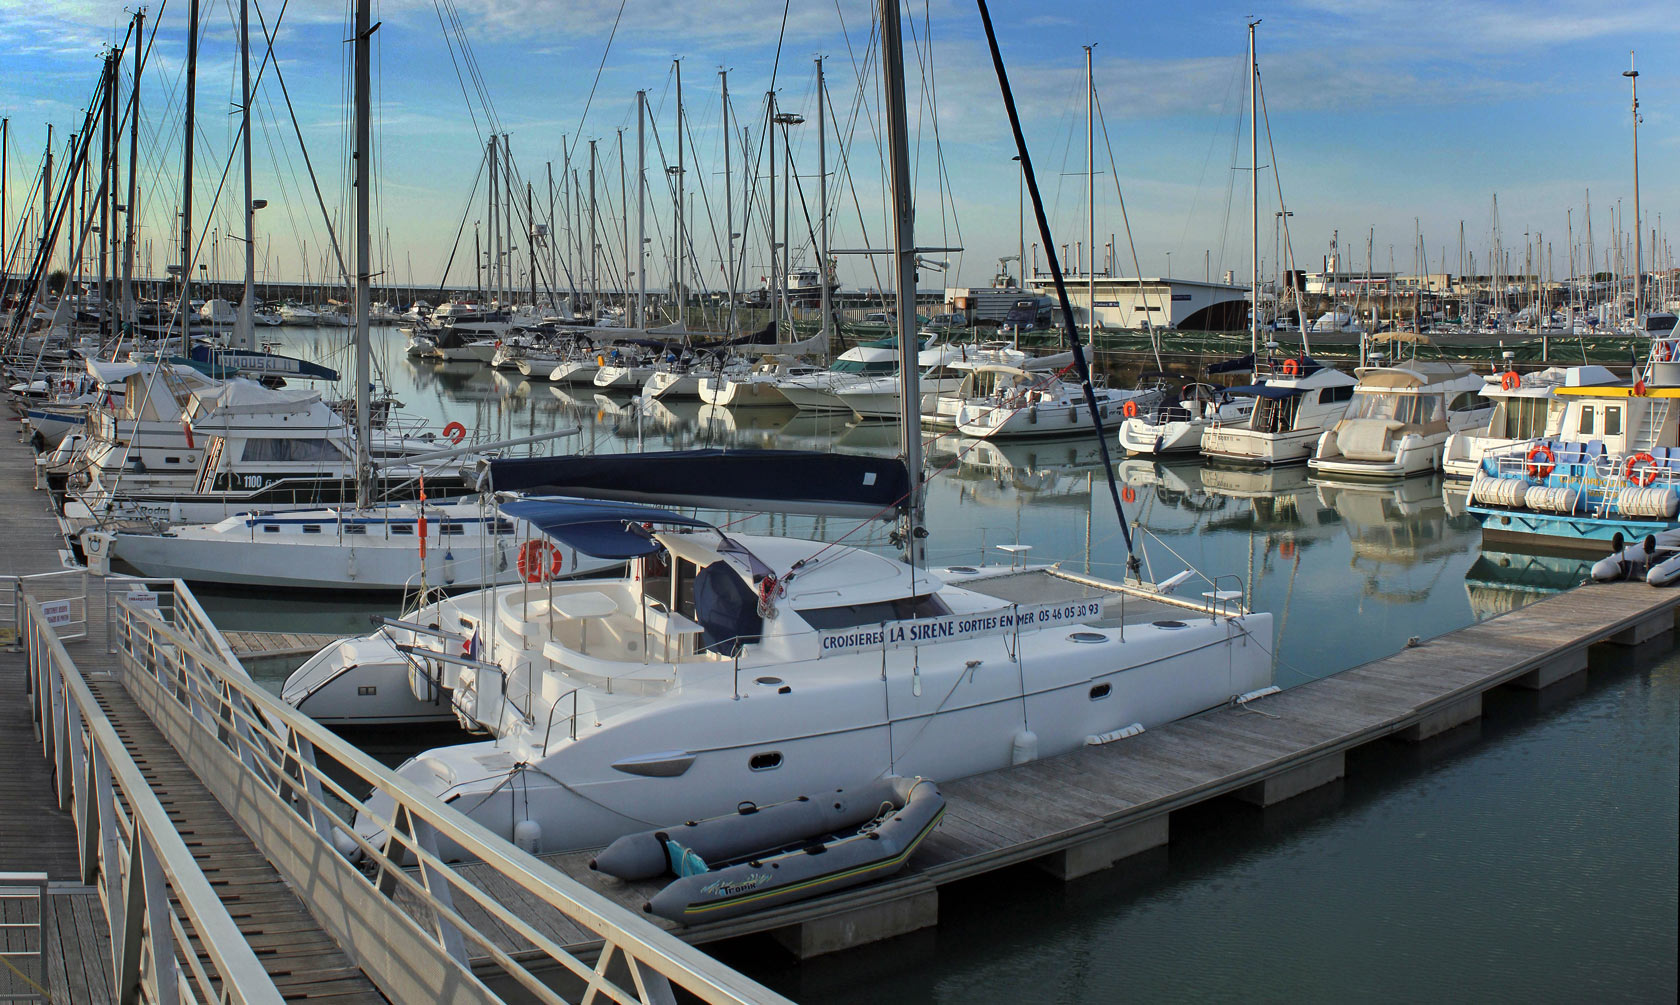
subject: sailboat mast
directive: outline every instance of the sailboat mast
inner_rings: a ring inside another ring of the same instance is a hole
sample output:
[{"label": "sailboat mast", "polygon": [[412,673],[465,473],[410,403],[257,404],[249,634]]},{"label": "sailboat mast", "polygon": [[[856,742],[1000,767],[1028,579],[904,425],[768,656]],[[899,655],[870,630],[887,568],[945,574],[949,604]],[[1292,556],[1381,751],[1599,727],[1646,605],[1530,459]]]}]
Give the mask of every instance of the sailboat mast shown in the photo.
[{"label": "sailboat mast", "polygon": [[[134,267],[138,205],[137,171],[140,124],[140,86],[144,46],[138,42],[143,38],[144,8],[136,11],[134,17],[136,42],[132,75],[130,140],[122,281],[122,316],[132,323],[134,316],[133,267]],[[3,224],[0,224],[0,249],[4,249]],[[5,215],[0,209],[0,219]]]},{"label": "sailboat mast", "polygon": [[638,328],[646,328],[646,286],[645,265],[646,261],[645,214],[646,191],[645,174],[645,130],[646,90],[638,90],[637,95],[637,151],[638,163],[637,168],[638,184],[637,235],[635,261],[637,281],[636,324]]},{"label": "sailboat mast", "polygon": [[499,272],[500,264],[498,232],[497,189],[498,179],[497,136],[493,132],[488,140],[487,153],[488,162],[487,213],[489,247],[489,257],[486,262],[486,278],[492,299],[499,286]]},{"label": "sailboat mast", "polygon": [[[250,105],[251,97],[248,24],[249,0],[241,0],[240,11],[241,95],[241,122],[244,192],[245,262],[242,299],[236,315],[235,347],[243,349],[253,348],[252,326],[254,259],[254,217],[256,210],[252,194],[252,166]],[[358,222],[358,238],[365,252],[366,238],[359,232],[366,227],[365,214]],[[358,268],[363,273],[367,272],[365,260]],[[366,309],[364,305],[358,309],[365,315]]]},{"label": "sailboat mast", "polygon": [[677,285],[678,307],[677,320],[680,326],[686,327],[687,286],[683,279],[685,274],[687,237],[684,204],[685,129],[680,60],[674,60],[675,74],[676,114],[677,133],[676,140],[677,162],[675,193],[676,203],[676,246],[673,261],[673,282]]},{"label": "sailboat mast", "polygon": [[549,310],[555,309],[554,295],[558,287],[557,265],[558,229],[555,213],[555,196],[553,180],[552,161],[545,162],[548,198],[548,220],[550,231],[548,238],[550,264],[549,283]]},{"label": "sailboat mast", "polygon": [[195,143],[195,102],[197,58],[197,44],[199,32],[199,0],[189,0],[189,19],[184,126],[184,154],[180,268],[181,272],[181,291],[178,316],[181,326],[181,356],[190,356],[190,298],[192,257],[191,241],[192,233],[192,201],[193,155]]},{"label": "sailboat mast", "polygon": [[[826,90],[822,57],[816,57],[817,78],[816,92],[819,171],[818,175],[819,191],[820,247],[818,253],[818,278],[820,289],[820,321],[825,358],[829,350],[829,339],[831,320],[831,297],[829,275],[829,218],[827,201],[826,146],[826,127],[825,122]],[[901,367],[915,366],[915,360],[902,358]]]},{"label": "sailboat mast", "polygon": [[356,269],[355,332],[357,505],[364,508],[369,504],[371,467],[370,450],[371,424],[369,309],[369,187],[372,174],[370,136],[370,0],[356,0],[355,59],[355,119]]},{"label": "sailboat mast", "polygon": [[599,308],[597,213],[596,162],[597,141],[592,138],[589,142],[589,164],[588,173],[589,185],[590,301],[591,311],[598,316]]},{"label": "sailboat mast", "polygon": [[900,449],[909,474],[910,490],[901,531],[907,559],[918,565],[925,557],[924,501],[919,376],[913,361],[917,358],[916,327],[916,256],[912,183],[909,164],[901,17],[898,0],[880,0],[879,7],[890,185],[892,201],[892,250],[895,266],[896,322],[900,360]]},{"label": "sailboat mast", "polygon": [[1258,73],[1255,46],[1255,29],[1259,20],[1248,22],[1250,131],[1251,162],[1250,169],[1251,193],[1251,261],[1252,271],[1250,320],[1251,352],[1254,363],[1254,378],[1259,381],[1259,317],[1260,301],[1258,178],[1258,116],[1257,95]]},{"label": "sailboat mast", "polygon": [[1094,83],[1092,61],[1093,45],[1084,45],[1087,79],[1087,181],[1088,237],[1087,246],[1090,250],[1090,259],[1087,270],[1088,318],[1087,332],[1089,341],[1095,346],[1096,318],[1095,277],[1094,133]]},{"label": "sailboat mast", "polygon": [[735,242],[736,234],[733,230],[733,202],[731,156],[732,142],[729,109],[727,69],[720,71],[722,126],[725,182],[724,186],[725,206],[726,266],[726,294],[728,302],[728,322],[726,331],[734,332],[736,324],[735,283]]}]

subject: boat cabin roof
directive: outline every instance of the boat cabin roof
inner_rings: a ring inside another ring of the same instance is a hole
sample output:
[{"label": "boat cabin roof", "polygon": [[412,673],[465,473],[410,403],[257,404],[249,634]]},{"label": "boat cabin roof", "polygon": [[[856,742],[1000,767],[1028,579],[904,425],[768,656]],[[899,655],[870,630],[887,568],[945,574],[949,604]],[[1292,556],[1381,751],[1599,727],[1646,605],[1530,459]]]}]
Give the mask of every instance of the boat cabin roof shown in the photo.
[{"label": "boat cabin roof", "polygon": [[1413,362],[1402,365],[1375,367],[1358,367],[1354,372],[1361,390],[1377,389],[1399,391],[1418,391],[1430,389],[1432,385],[1440,384],[1472,375],[1472,370],[1468,365],[1439,362]]}]

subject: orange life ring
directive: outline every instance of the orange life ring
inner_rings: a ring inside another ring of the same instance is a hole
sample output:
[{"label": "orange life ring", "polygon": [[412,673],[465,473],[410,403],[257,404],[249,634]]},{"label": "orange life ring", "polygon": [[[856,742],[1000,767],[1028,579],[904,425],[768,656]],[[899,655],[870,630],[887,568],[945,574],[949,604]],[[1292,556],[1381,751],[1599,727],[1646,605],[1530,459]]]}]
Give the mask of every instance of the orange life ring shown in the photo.
[{"label": "orange life ring", "polygon": [[1538,480],[1544,480],[1555,469],[1555,456],[1550,448],[1544,444],[1536,444],[1527,455],[1527,469],[1530,476]]},{"label": "orange life ring", "polygon": [[1670,342],[1664,341],[1658,341],[1655,346],[1655,352],[1657,360],[1664,362],[1672,361],[1674,357],[1674,347]]},{"label": "orange life ring", "polygon": [[451,442],[458,445],[464,440],[467,431],[465,426],[461,423],[457,421],[452,421],[444,427],[443,433]]},{"label": "orange life ring", "polygon": [[559,549],[550,542],[536,539],[526,540],[520,547],[517,556],[517,568],[521,578],[527,582],[540,583],[557,577],[563,569],[563,557]]},{"label": "orange life ring", "polygon": [[[1629,457],[1624,466],[1623,473],[1624,479],[1633,484],[1643,487],[1648,486],[1656,479],[1658,472],[1656,460],[1649,452],[1640,452]],[[1643,468],[1643,477],[1636,473],[1636,468]]]},{"label": "orange life ring", "polygon": [[1513,371],[1507,371],[1501,377],[1500,382],[1502,389],[1509,391],[1519,387],[1521,380],[1520,376]]},{"label": "orange life ring", "polygon": [[1134,488],[1127,486],[1122,491],[1122,498],[1125,503],[1134,503],[1136,500],[1136,493]]},{"label": "orange life ring", "polygon": [[1122,410],[1124,415],[1128,418],[1133,418],[1137,416],[1138,412],[1138,408],[1134,400],[1129,400],[1124,403]]},{"label": "orange life ring", "polygon": [[1293,358],[1289,358],[1284,361],[1281,368],[1283,374],[1287,376],[1297,376],[1300,371],[1300,366],[1299,361]]},{"label": "orange life ring", "polygon": [[75,386],[75,382],[69,378],[63,378],[60,383],[60,390],[64,392],[69,392],[73,390]]}]

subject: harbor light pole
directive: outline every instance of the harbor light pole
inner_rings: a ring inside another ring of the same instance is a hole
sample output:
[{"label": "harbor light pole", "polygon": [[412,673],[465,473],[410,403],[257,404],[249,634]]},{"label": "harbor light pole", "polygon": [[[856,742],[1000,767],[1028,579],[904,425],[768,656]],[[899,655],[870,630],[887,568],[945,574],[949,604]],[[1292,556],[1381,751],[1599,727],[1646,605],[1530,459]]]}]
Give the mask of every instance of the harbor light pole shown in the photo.
[{"label": "harbor light pole", "polygon": [[1634,53],[1630,52],[1630,70],[1623,72],[1623,76],[1629,78],[1632,102],[1631,109],[1633,125],[1632,139],[1633,147],[1633,170],[1635,217],[1634,231],[1635,235],[1634,315],[1636,324],[1644,325],[1640,319],[1642,304],[1642,257],[1643,249],[1638,166],[1638,150],[1637,141],[1639,118],[1637,92],[1638,71],[1634,66]]}]

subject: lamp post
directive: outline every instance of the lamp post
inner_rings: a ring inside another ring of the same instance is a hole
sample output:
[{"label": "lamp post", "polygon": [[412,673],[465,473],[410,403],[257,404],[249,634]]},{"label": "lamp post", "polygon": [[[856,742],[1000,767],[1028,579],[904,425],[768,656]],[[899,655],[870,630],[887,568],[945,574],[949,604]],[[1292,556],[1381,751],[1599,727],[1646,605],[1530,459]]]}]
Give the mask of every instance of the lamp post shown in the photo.
[{"label": "lamp post", "polygon": [[1640,319],[1642,304],[1642,256],[1643,250],[1638,167],[1637,129],[1639,122],[1637,90],[1638,71],[1634,66],[1634,55],[1630,51],[1630,70],[1623,72],[1623,76],[1629,78],[1632,102],[1631,110],[1633,123],[1633,169],[1635,216],[1635,231],[1634,314],[1636,324],[1644,325]]}]

